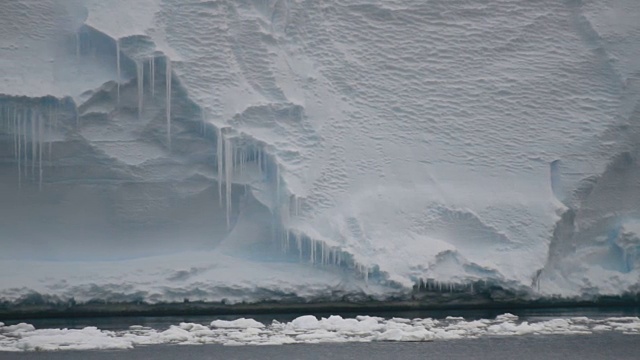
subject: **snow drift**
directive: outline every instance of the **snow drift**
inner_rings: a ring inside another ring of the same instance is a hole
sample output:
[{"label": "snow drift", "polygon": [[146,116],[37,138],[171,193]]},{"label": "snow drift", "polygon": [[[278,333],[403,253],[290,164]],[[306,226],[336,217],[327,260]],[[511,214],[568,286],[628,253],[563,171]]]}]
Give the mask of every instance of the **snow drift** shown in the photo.
[{"label": "snow drift", "polygon": [[211,301],[229,297],[230,288],[238,301],[268,298],[281,289],[310,299],[354,292],[382,297],[425,285],[429,290],[466,288],[479,281],[542,295],[582,296],[637,292],[640,285],[638,186],[639,93],[638,2],[630,0],[468,3],[464,1],[249,1],[167,1],[21,0],[4,4],[1,9],[0,156],[1,299],[15,302],[32,292],[70,298],[84,288],[81,298],[129,299],[133,296],[148,301],[174,301],[184,295]]}]

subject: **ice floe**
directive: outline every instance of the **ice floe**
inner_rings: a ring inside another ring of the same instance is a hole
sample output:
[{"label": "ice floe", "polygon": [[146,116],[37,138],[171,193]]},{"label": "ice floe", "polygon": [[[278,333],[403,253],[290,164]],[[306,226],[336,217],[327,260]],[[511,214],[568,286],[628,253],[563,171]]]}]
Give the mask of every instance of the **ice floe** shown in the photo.
[{"label": "ice floe", "polygon": [[319,319],[312,315],[305,315],[285,323],[274,320],[268,325],[252,319],[242,318],[235,320],[213,320],[209,326],[195,323],[180,323],[165,329],[158,329],[137,325],[119,331],[103,330],[93,327],[78,329],[36,329],[32,324],[22,323],[11,325],[0,324],[0,351],[100,350],[109,349],[130,349],[140,345],[170,344],[275,345],[305,343],[367,342],[390,341],[398,342],[447,340],[496,336],[593,334],[608,331],[640,335],[640,317],[613,317],[598,319],[583,317],[572,317],[535,321],[525,321],[512,314],[502,314],[493,319],[466,320],[458,317],[449,317],[445,319],[419,318],[412,319],[396,318],[388,319],[370,316],[358,316],[354,318],[345,318],[335,315]]}]

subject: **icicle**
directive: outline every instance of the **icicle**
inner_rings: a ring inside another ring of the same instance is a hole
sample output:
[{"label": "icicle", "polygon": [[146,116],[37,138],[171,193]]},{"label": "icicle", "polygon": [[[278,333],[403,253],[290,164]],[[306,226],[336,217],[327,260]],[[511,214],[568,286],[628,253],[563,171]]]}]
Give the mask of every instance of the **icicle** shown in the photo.
[{"label": "icicle", "polygon": [[[276,178],[276,201],[275,205],[279,210],[280,206],[280,181],[279,166],[276,162],[275,166],[276,170],[275,174]],[[275,164],[275,160],[274,158],[274,162]]]},{"label": "icicle", "polygon": [[299,260],[302,261],[302,247],[300,235],[299,237],[297,233],[294,233],[296,244],[299,254]]},{"label": "icicle", "polygon": [[285,243],[284,252],[287,253],[288,253],[290,241],[290,235],[289,231],[285,231]]},{"label": "icicle", "polygon": [[172,79],[171,60],[166,56],[166,73],[165,71],[166,79],[166,112],[167,134],[167,142],[170,151],[171,149],[171,95]]},{"label": "icicle", "polygon": [[216,148],[217,164],[218,182],[219,202],[221,209],[222,207],[222,184],[224,176],[223,161],[223,144],[222,129],[218,127],[216,131],[217,133],[217,150]]},{"label": "icicle", "polygon": [[43,190],[42,189],[42,179],[43,175],[42,164],[42,143],[43,139],[42,132],[42,118],[41,114],[38,114],[37,119],[37,133],[38,147],[37,145],[38,151],[38,167],[39,191]]},{"label": "icicle", "polygon": [[236,165],[235,162],[236,161],[238,161],[239,157],[239,147],[234,147],[233,160],[234,158],[234,166]]},{"label": "icicle", "polygon": [[32,179],[35,179],[35,165],[37,146],[36,138],[35,111],[32,109],[30,112],[30,119],[29,117],[31,128],[31,138],[30,136],[31,144],[31,175]]},{"label": "icicle", "polygon": [[17,111],[17,107],[15,106],[14,105],[12,115],[13,125],[14,145],[14,158],[17,159],[18,157],[19,152],[18,147],[19,140],[18,136],[18,130]]},{"label": "icicle", "polygon": [[243,148],[242,155],[242,167],[243,171],[246,170],[247,159],[248,155],[247,150]]},{"label": "icicle", "polygon": [[117,86],[117,104],[119,108],[120,102],[120,92],[121,74],[120,53],[120,46],[119,39],[116,39],[116,60],[117,72],[116,76]]},{"label": "icicle", "polygon": [[156,97],[155,96],[155,57],[151,57],[149,60],[150,71],[150,86],[152,98]]},{"label": "icicle", "polygon": [[201,125],[202,127],[201,132],[203,136],[206,136],[206,114],[204,108],[202,108],[201,111]]},{"label": "icicle", "polygon": [[76,56],[79,61],[80,59],[80,53],[81,47],[80,38],[80,34],[77,30],[75,34],[76,42]]},{"label": "icicle", "polygon": [[309,240],[310,246],[310,262],[313,264],[315,264],[315,243],[313,239],[311,239]]},{"label": "icicle", "polygon": [[144,63],[140,62],[136,62],[137,84],[138,111],[138,119],[142,119],[143,104],[144,96]]},{"label": "icicle", "polygon": [[18,186],[21,190],[22,175],[21,154],[22,150],[21,131],[22,118],[20,116],[19,118],[19,113],[16,108],[16,113],[17,133],[18,131],[17,138],[17,152],[18,174]]},{"label": "icicle", "polygon": [[26,110],[22,110],[22,125],[23,145],[23,150],[24,148],[23,154],[20,155],[25,157],[23,157],[22,167],[24,171],[24,177],[26,178],[28,174],[27,157],[27,119]]},{"label": "icicle", "polygon": [[48,119],[47,124],[48,130],[47,132],[49,140],[48,143],[48,157],[49,163],[51,160],[52,141],[53,133],[53,112],[51,104],[49,107],[48,114]]},{"label": "icicle", "polygon": [[230,139],[225,138],[225,147],[224,151],[225,157],[225,172],[226,180],[225,178],[226,196],[226,209],[227,223],[227,227],[230,228],[231,202],[232,179],[233,173],[233,145]]}]

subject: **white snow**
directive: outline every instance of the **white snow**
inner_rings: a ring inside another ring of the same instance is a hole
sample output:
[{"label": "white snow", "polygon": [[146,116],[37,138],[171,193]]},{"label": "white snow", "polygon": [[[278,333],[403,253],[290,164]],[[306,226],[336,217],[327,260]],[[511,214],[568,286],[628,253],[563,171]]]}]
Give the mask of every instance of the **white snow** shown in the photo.
[{"label": "white snow", "polygon": [[640,335],[640,317],[592,319],[584,317],[560,318],[530,322],[518,322],[517,317],[506,314],[493,319],[467,320],[460,318],[440,320],[428,318],[424,319],[388,319],[366,316],[346,319],[336,315],[319,319],[311,315],[301,316],[285,324],[274,320],[271,324],[265,325],[252,319],[238,319],[233,321],[215,320],[208,326],[195,323],[181,323],[162,330],[139,326],[131,326],[128,330],[110,331],[89,327],[81,329],[36,329],[28,324],[5,326],[0,325],[0,351],[35,351],[109,349],[128,349],[136,346],[158,344],[212,344],[235,345],[276,345],[300,343],[399,341],[433,341],[496,336],[591,334],[595,332],[612,331],[628,334]]},{"label": "white snow", "polygon": [[81,303],[96,299],[113,301],[182,302],[185,298],[194,301],[224,301],[228,304],[253,302],[257,299],[287,300],[294,296],[311,299],[330,297],[332,292],[342,294],[359,293],[364,289],[375,298],[381,299],[395,290],[386,287],[357,281],[346,281],[344,272],[309,267],[299,263],[259,262],[213,252],[187,252],[177,255],[148,257],[143,259],[112,261],[71,262],[71,267],[69,262],[9,260],[0,261],[0,297],[6,301],[15,301],[28,296],[34,292],[50,295],[55,299],[65,302],[71,300]]}]

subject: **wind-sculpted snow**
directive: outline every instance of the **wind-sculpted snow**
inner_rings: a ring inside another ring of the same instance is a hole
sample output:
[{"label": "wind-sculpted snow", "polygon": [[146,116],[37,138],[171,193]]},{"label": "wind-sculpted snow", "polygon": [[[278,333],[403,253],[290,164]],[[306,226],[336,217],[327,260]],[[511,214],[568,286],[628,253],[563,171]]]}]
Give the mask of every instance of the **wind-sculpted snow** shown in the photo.
[{"label": "wind-sculpted snow", "polygon": [[492,319],[469,320],[453,317],[439,320],[430,318],[420,319],[393,318],[389,319],[369,316],[358,316],[354,318],[344,318],[336,315],[319,319],[311,315],[302,316],[285,323],[275,321],[266,325],[251,319],[238,319],[233,321],[215,320],[210,324],[184,323],[172,325],[167,329],[157,329],[136,325],[121,331],[101,330],[95,327],[87,327],[80,329],[37,329],[26,323],[4,326],[0,322],[0,351],[33,351],[111,349],[128,349],[138,346],[158,344],[178,344],[187,345],[210,344],[236,345],[277,345],[303,343],[370,342],[384,341],[409,342],[450,340],[491,336],[556,335],[580,334],[585,335],[612,331],[632,335],[640,335],[640,319],[636,317],[622,317],[599,319],[592,319],[584,317],[562,318],[529,322],[519,320],[517,316],[507,313]]},{"label": "wind-sculpted snow", "polygon": [[[205,1],[157,0],[104,2],[95,0],[19,0],[2,7],[0,62],[4,70],[0,84],[0,194],[4,200],[0,213],[3,232],[1,258],[39,263],[35,269],[2,281],[0,298],[14,300],[31,291],[69,298],[73,288],[95,285],[101,289],[129,289],[151,302],[194,291],[203,300],[220,300],[222,287],[174,282],[149,274],[150,261],[163,258],[167,272],[195,250],[210,256],[212,268],[220,261],[261,272],[265,262],[330,279],[324,292],[348,289],[377,296],[422,284],[465,289],[480,281],[541,295],[613,295],[638,291],[640,241],[634,226],[640,217],[637,199],[640,82],[638,5],[634,0],[530,2],[523,0],[492,2],[398,0],[390,1]],[[114,277],[110,272],[63,286],[66,260],[80,261],[88,272],[123,258],[132,274]],[[296,276],[287,284],[302,294],[322,297],[322,289],[302,290],[308,283]],[[278,287],[277,282],[265,280],[256,288]],[[43,290],[39,283],[60,284]],[[2,259],[8,269],[16,264]]]}]

